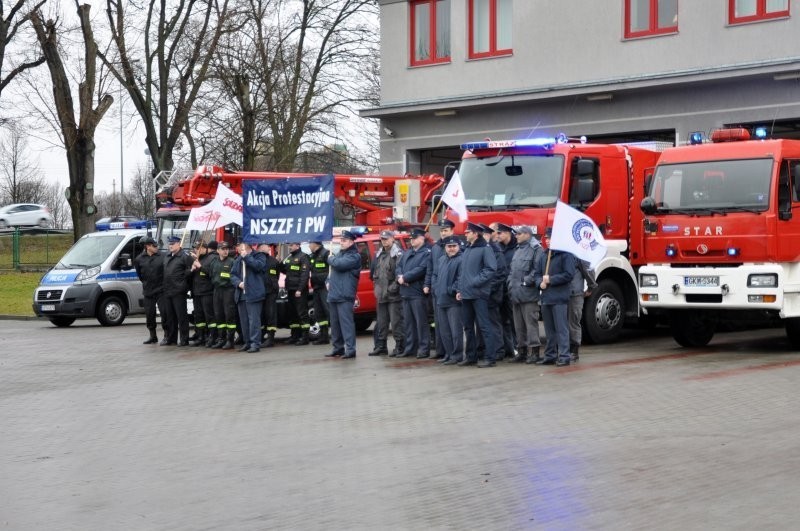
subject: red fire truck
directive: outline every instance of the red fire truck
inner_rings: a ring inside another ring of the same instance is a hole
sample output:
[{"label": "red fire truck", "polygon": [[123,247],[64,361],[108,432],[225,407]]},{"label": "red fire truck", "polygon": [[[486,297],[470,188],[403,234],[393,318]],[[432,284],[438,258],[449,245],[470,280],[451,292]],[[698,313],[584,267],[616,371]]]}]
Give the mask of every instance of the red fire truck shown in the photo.
[{"label": "red fire truck", "polygon": [[[603,343],[616,340],[626,322],[639,318],[636,269],[641,262],[641,224],[631,224],[631,205],[638,205],[643,196],[645,171],[654,167],[659,155],[654,144],[646,146],[590,144],[584,139],[573,140],[561,135],[556,138],[536,138],[517,140],[475,142],[461,145],[465,152],[459,166],[459,172],[468,208],[469,221],[482,223],[501,222],[512,226],[524,224],[531,226],[536,234],[543,235],[552,225],[556,201],[560,200],[582,211],[597,223],[609,245],[608,254],[596,270],[598,286],[587,300],[583,316],[584,337],[590,342]],[[455,214],[449,213],[450,219],[458,224],[458,230],[463,228]]]},{"label": "red fire truck", "polygon": [[[335,215],[337,225],[358,226],[363,236],[356,244],[362,256],[362,269],[355,312],[356,329],[365,330],[375,318],[376,305],[369,278],[369,264],[379,244],[378,232],[384,229],[399,231],[423,224],[429,213],[434,194],[442,186],[444,179],[438,175],[412,176],[379,176],[334,174]],[[242,194],[242,181],[310,177],[316,174],[261,172],[232,172],[216,166],[199,166],[194,172],[187,174],[176,173],[165,179],[156,195],[160,206],[156,214],[158,222],[158,237],[163,247],[167,237],[174,235],[181,237],[191,209],[208,204],[214,197],[220,181],[238,194]],[[195,231],[185,237],[184,246],[191,246],[192,242],[202,237],[222,241],[235,242],[241,234],[239,227],[229,225],[204,236]],[[313,324],[310,334],[313,338],[319,328]],[[285,293],[281,293],[279,305],[285,304]],[[283,312],[279,306],[279,322]],[[338,245],[336,236],[332,246]]]},{"label": "red fire truck", "polygon": [[669,315],[673,338],[683,347],[705,346],[712,338],[719,322],[783,319],[790,343],[800,349],[800,217],[794,219],[794,212],[800,205],[800,140],[767,139],[765,128],[755,128],[753,139],[748,128],[714,130],[707,141],[701,133],[692,133],[688,145],[667,149],[662,154],[641,204],[644,232],[644,254],[647,264],[639,270],[641,304],[648,313]]}]

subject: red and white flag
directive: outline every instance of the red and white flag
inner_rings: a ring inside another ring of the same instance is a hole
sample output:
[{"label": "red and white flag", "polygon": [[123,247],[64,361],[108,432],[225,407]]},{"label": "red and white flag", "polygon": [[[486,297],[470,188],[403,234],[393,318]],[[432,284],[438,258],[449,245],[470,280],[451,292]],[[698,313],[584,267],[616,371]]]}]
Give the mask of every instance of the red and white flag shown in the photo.
[{"label": "red and white flag", "polygon": [[193,208],[190,213],[186,228],[188,230],[197,230],[201,231],[212,230],[233,223],[241,226],[243,222],[243,214],[242,197],[231,190],[220,182],[214,198],[209,204],[202,207]]},{"label": "red and white flag", "polygon": [[461,221],[468,219],[467,205],[466,200],[458,171],[456,170],[445,189],[441,200],[448,205],[459,217]]}]

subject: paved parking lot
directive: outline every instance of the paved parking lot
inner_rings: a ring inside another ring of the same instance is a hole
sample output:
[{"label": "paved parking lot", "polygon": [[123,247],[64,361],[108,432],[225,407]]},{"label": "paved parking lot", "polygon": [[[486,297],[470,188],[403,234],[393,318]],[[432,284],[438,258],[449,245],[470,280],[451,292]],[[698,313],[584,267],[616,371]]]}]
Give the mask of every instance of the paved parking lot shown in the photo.
[{"label": "paved parking lot", "polygon": [[633,337],[607,347],[584,347],[580,364],[564,369],[505,364],[489,370],[438,366],[436,362],[367,357],[372,337],[361,336],[356,361],[323,358],[327,348],[283,346],[253,354],[195,348],[144,346],[145,331],[141,320],[106,329],[89,320],[61,330],[41,321],[0,321],[0,527],[7,529],[238,529],[785,529],[797,527],[800,419],[795,402],[800,374],[800,353],[790,352],[781,329],[718,335],[707,350],[680,350],[663,331]]}]

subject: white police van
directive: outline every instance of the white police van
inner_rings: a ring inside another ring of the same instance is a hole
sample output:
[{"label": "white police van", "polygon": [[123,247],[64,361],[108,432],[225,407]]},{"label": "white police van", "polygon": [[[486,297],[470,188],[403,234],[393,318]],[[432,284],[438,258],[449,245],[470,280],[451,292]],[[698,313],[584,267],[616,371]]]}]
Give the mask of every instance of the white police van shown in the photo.
[{"label": "white police van", "polygon": [[142,285],[133,266],[133,260],[144,250],[138,239],[147,235],[151,222],[144,221],[138,222],[128,221],[97,224],[99,231],[82,236],[67,252],[57,265],[46,273],[34,293],[33,310],[37,316],[46,317],[55,325],[61,327],[70,326],[77,318],[96,318],[104,326],[120,325],[128,315],[144,313]]}]

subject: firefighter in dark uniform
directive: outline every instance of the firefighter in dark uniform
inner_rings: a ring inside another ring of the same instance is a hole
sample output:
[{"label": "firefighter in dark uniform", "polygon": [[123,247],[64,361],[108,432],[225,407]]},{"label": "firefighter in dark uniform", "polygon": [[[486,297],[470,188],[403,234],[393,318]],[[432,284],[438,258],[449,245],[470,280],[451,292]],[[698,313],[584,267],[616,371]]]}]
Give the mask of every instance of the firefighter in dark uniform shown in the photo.
[{"label": "firefighter in dark uniform", "polygon": [[[216,250],[217,246],[216,242],[211,242],[207,245],[203,240],[198,240],[195,245],[194,261],[192,265],[192,290],[196,336],[191,346],[204,346],[210,335],[211,324],[215,323],[213,303],[213,288],[207,268],[203,269],[203,265],[208,264],[210,260],[215,259],[217,255]],[[213,254],[210,250],[211,243],[215,244]]]},{"label": "firefighter in dark uniform", "polygon": [[169,237],[168,242],[169,253],[164,258],[164,286],[163,305],[166,317],[166,337],[161,341],[161,345],[172,345],[189,346],[189,323],[187,313],[187,294],[192,273],[193,258],[181,249],[181,239],[177,237]]},{"label": "firefighter in dark uniform", "polygon": [[[496,361],[504,359],[505,355],[505,349],[503,343],[503,327],[501,315],[501,309],[506,282],[508,277],[508,268],[503,251],[499,245],[493,238],[495,232],[491,227],[481,224],[484,238],[495,256],[496,268],[495,274],[491,282],[491,295],[488,301],[488,315],[491,325],[496,332],[496,337],[498,341],[496,344],[496,351],[492,359]],[[482,352],[485,348],[484,338],[479,335],[479,352]],[[486,353],[483,353],[484,358],[487,358]]]},{"label": "firefighter in dark uniform", "polygon": [[322,242],[317,241],[315,242],[310,242],[309,246],[312,252],[309,257],[310,269],[311,286],[313,290],[313,300],[315,320],[320,328],[320,336],[311,343],[318,345],[329,343],[328,329],[329,325],[329,311],[327,298],[328,292],[326,285],[326,281],[328,277],[329,271],[328,257],[330,253],[322,244]]},{"label": "firefighter in dark uniform", "polygon": [[163,256],[159,251],[155,241],[152,237],[146,236],[141,238],[139,242],[144,248],[143,252],[136,258],[134,266],[143,286],[144,306],[146,318],[146,326],[150,334],[148,339],[142,343],[147,344],[153,344],[158,343],[157,332],[156,308],[162,314],[162,328],[164,327],[163,320],[164,313],[162,305],[163,277]]},{"label": "firefighter in dark uniform", "polygon": [[266,286],[266,295],[263,306],[262,315],[262,329],[267,335],[262,343],[262,348],[269,348],[275,346],[274,338],[277,330],[277,301],[279,293],[279,283],[280,263],[275,256],[275,249],[273,245],[265,246],[260,250],[265,253],[267,266],[265,278]]},{"label": "firefighter in dark uniform", "polygon": [[343,359],[354,359],[356,355],[356,331],[354,321],[354,305],[361,268],[361,256],[354,244],[355,237],[350,231],[342,231],[341,238],[341,250],[337,255],[328,255],[328,261],[330,268],[328,299],[331,311],[331,336],[333,349],[326,357],[339,356]]},{"label": "firefighter in dark uniform", "polygon": [[304,345],[309,344],[308,335],[310,327],[308,312],[308,296],[310,269],[310,263],[307,255],[301,251],[300,243],[289,243],[290,254],[284,259],[281,265],[281,270],[285,275],[285,288],[287,292],[289,305],[291,337],[287,342],[291,344]]},{"label": "firefighter in dark uniform", "polygon": [[237,311],[234,299],[234,292],[235,288],[231,281],[231,270],[235,261],[230,255],[231,245],[223,240],[218,247],[218,258],[208,264],[211,281],[214,288],[214,314],[216,322],[216,340],[211,347],[217,349],[229,350],[234,348],[234,341],[236,330],[236,317]]}]

